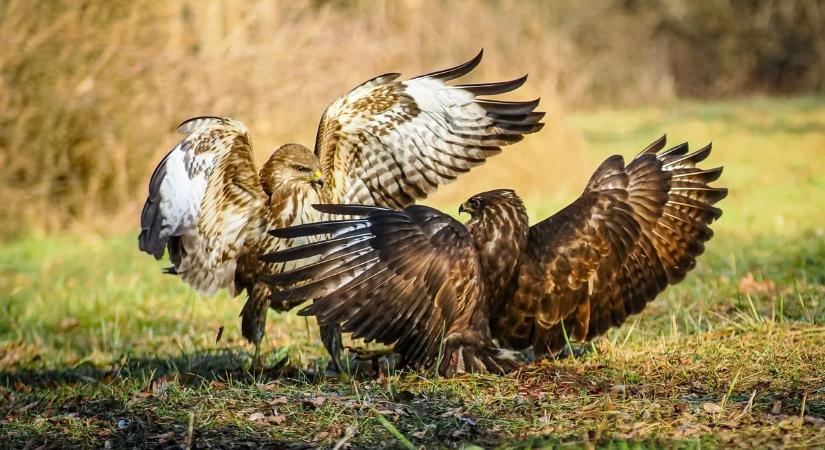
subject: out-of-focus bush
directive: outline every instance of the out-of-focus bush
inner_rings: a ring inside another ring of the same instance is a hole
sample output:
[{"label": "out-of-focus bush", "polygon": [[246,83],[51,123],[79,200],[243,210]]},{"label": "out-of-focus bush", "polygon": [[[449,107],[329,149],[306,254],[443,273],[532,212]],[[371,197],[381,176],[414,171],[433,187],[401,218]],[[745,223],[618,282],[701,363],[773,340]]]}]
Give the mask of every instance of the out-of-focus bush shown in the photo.
[{"label": "out-of-focus bush", "polygon": [[670,72],[673,76],[677,94],[681,96],[710,97],[753,93],[784,94],[822,91],[825,86],[825,2],[812,0],[783,1],[765,0],[728,0],[701,2],[677,0],[660,4],[663,12],[659,26],[660,36],[666,40]]},{"label": "out-of-focus bush", "polygon": [[[818,91],[823,89],[825,50],[823,1],[623,1],[418,1],[335,1],[291,2],[214,0],[62,1],[0,0],[0,237],[33,228],[53,231],[76,223],[109,222],[120,212],[128,211],[129,223],[145,192],[145,183],[159,156],[179,139],[171,131],[178,122],[194,115],[232,115],[249,125],[261,160],[279,144],[296,141],[310,144],[322,109],[334,98],[365,79],[383,72],[400,70],[412,75],[463,61],[484,46],[487,57],[471,80],[500,79],[531,73],[521,96],[542,96],[543,109],[558,113],[561,108],[668,101],[679,96],[715,97],[721,95]],[[531,138],[529,149],[495,160],[503,169],[531,164],[542,147],[559,144],[550,131]]]}]

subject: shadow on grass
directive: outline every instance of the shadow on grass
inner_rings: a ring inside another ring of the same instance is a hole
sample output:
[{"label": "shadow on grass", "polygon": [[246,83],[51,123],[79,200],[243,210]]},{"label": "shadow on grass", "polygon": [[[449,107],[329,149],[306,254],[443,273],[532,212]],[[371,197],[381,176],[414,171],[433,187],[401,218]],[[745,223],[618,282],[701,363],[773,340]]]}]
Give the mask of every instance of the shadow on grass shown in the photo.
[{"label": "shadow on grass", "polygon": [[[115,378],[147,379],[174,376],[178,376],[181,383],[188,384],[199,384],[204,381],[245,378],[253,376],[249,369],[249,356],[245,351],[234,349],[221,349],[194,352],[165,357],[141,357],[133,358],[126,356],[106,367],[99,367],[87,362],[74,366],[47,369],[37,368],[25,368],[8,371],[0,371],[0,385],[12,385],[19,383],[33,387],[47,387],[56,385],[89,382],[108,382]],[[288,362],[287,358],[282,358],[263,370],[263,376],[282,377],[296,370]]]},{"label": "shadow on grass", "polygon": [[[339,374],[326,367],[324,358],[314,361],[314,367],[304,368],[291,362],[285,348],[276,350],[264,355],[264,368],[254,371],[251,366],[250,355],[242,349],[221,349],[205,350],[164,357],[130,357],[126,355],[118,361],[103,367],[87,363],[74,366],[54,368],[22,368],[0,372],[0,386],[22,385],[33,388],[46,388],[83,383],[109,383],[116,379],[140,380],[146,383],[154,379],[174,377],[179,384],[187,386],[197,386],[214,381],[241,380],[262,383],[272,380],[293,381],[306,384],[329,379],[338,379]],[[373,379],[382,374],[394,372],[395,362],[392,357],[383,356],[379,359],[361,359],[350,355],[349,375],[361,379]]]}]

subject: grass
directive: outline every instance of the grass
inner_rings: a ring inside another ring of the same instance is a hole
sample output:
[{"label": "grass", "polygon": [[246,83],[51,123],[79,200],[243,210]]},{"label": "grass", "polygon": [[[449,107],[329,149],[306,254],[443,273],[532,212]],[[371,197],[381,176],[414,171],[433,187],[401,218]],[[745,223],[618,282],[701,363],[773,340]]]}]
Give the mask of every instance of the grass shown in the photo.
[{"label": "grass", "polygon": [[[239,326],[240,299],[199,297],[175,279],[158,273],[163,264],[137,252],[134,235],[67,234],[19,239],[0,248],[0,444],[11,447],[67,446],[90,447],[330,447],[504,447],[707,448],[721,446],[825,446],[825,209],[825,159],[825,110],[821,99],[799,98],[783,100],[756,99],[722,103],[679,103],[663,108],[576,113],[548,125],[550,135],[563,131],[579,139],[574,166],[566,177],[556,148],[547,149],[548,160],[536,161],[534,170],[553,174],[544,195],[537,189],[526,194],[534,217],[542,217],[575,195],[596,163],[615,151],[626,155],[666,130],[673,140],[714,140],[712,163],[727,166],[721,182],[732,190],[721,206],[726,210],[699,265],[683,283],[670,288],[638,316],[593,343],[594,351],[575,358],[538,363],[506,377],[470,376],[446,380],[397,371],[353,379],[327,378],[316,374],[327,364],[314,324],[293,314],[270,315],[265,344],[271,370],[256,376],[248,373],[251,348],[241,340]],[[432,200],[450,211],[456,207],[445,200],[456,192]],[[297,371],[278,365],[286,355]]]}]

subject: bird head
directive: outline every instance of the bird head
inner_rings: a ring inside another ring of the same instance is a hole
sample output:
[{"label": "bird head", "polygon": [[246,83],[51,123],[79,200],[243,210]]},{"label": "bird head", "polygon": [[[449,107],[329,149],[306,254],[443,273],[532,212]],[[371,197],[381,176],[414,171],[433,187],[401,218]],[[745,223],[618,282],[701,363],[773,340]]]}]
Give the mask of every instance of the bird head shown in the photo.
[{"label": "bird head", "polygon": [[511,205],[522,205],[520,198],[516,195],[514,191],[509,189],[497,189],[477,194],[470,198],[459,207],[459,214],[464,213],[468,213],[474,218],[482,215],[485,211],[502,207],[508,207]]},{"label": "bird head", "polygon": [[465,202],[459,206],[459,214],[463,213],[467,213],[472,216],[476,216],[483,208],[483,200],[480,194],[472,197]]},{"label": "bird head", "polygon": [[286,186],[307,185],[316,189],[322,188],[325,181],[317,157],[307,148],[298,144],[287,144],[276,150],[262,168],[260,173],[261,183],[265,190],[270,196],[278,187]]}]

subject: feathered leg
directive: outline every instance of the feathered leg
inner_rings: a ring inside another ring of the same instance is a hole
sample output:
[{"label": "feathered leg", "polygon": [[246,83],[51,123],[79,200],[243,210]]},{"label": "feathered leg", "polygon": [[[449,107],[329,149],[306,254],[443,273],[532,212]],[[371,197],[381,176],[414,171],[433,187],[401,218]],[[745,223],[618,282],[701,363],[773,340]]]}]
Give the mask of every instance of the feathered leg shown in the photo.
[{"label": "feathered leg", "polygon": [[346,373],[340,361],[340,356],[342,349],[342,340],[340,326],[336,325],[328,326],[320,325],[320,333],[321,339],[326,349],[330,355],[337,371],[342,374]]},{"label": "feathered leg", "polygon": [[257,295],[254,289],[244,306],[241,313],[242,323],[242,333],[245,338],[255,346],[255,353],[252,364],[253,371],[260,371],[263,367],[261,355],[261,342],[265,332],[265,327],[268,310],[269,300],[268,296],[261,296]]}]

